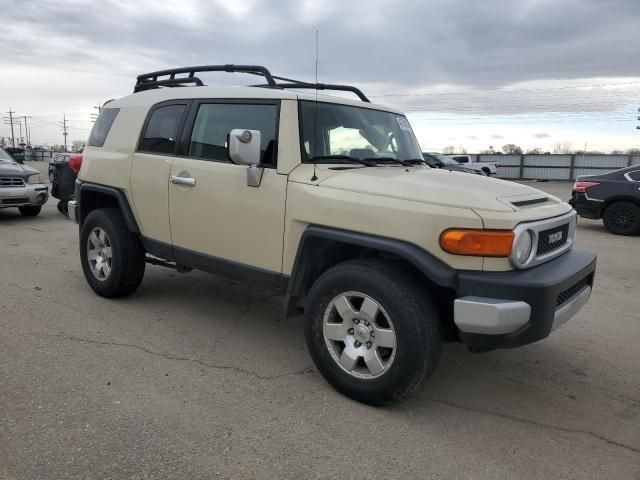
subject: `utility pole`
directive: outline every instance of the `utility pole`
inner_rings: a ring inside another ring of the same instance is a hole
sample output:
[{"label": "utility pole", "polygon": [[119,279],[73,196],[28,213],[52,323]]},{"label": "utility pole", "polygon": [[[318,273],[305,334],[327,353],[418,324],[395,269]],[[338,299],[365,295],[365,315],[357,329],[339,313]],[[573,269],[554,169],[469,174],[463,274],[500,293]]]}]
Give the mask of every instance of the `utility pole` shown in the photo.
[{"label": "utility pole", "polygon": [[11,137],[12,147],[15,147],[14,126],[13,128],[13,113],[16,113],[11,110],[11,109],[7,112],[9,115],[9,122],[11,126]]},{"label": "utility pole", "polygon": [[94,109],[97,109],[98,113],[91,113],[90,116],[92,123],[95,123],[104,105],[99,102],[97,102],[98,104],[97,106],[93,106]]},{"label": "utility pole", "polygon": [[28,117],[25,115],[24,117],[23,115],[25,127],[25,132],[27,147],[29,147],[31,146],[30,139],[29,128],[28,130],[27,119]]},{"label": "utility pole", "polygon": [[64,141],[64,150],[66,153],[67,149],[67,137],[68,133],[67,126],[66,114],[63,114],[62,131],[63,131]]}]

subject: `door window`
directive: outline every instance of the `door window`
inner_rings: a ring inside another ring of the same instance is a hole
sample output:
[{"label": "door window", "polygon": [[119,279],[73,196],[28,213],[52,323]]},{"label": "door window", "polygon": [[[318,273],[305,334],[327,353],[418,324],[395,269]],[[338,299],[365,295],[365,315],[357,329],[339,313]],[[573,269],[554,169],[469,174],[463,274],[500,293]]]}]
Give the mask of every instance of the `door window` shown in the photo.
[{"label": "door window", "polygon": [[175,154],[176,142],[179,124],[185,109],[185,105],[167,105],[156,108],[152,113],[145,130],[144,136],[140,144],[139,150],[144,152],[166,154]]},{"label": "door window", "polygon": [[632,181],[636,182],[640,182],[640,170],[637,170],[627,173],[627,177]]},{"label": "door window", "polygon": [[228,135],[234,129],[260,130],[261,134],[261,164],[275,166],[276,134],[276,126],[278,114],[277,106],[272,104],[256,104],[208,103],[200,105],[195,120],[189,144],[188,155],[192,157],[217,161],[230,161],[227,149]]}]

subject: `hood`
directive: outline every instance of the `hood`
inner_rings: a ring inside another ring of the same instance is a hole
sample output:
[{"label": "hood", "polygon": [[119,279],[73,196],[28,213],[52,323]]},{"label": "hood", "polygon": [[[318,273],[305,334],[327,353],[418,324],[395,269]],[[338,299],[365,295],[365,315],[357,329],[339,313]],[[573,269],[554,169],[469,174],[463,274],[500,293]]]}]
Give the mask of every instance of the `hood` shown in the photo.
[{"label": "hood", "polygon": [[489,177],[440,169],[420,167],[407,168],[399,167],[382,167],[333,170],[324,165],[318,167],[318,183],[321,187],[337,189],[431,204],[436,204],[462,208],[478,209],[488,211],[513,212],[518,210],[518,206],[511,203],[515,200],[523,198],[528,200],[537,198],[541,201],[552,201],[557,199],[528,186]]},{"label": "hood", "polygon": [[12,176],[27,177],[39,173],[39,171],[31,167],[23,165],[17,163],[0,161],[0,176]]}]

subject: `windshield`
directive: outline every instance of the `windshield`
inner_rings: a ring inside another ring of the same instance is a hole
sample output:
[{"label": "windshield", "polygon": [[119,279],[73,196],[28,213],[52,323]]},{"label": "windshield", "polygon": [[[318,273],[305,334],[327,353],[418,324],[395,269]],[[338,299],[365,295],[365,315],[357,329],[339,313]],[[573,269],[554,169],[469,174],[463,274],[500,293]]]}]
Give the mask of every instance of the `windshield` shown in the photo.
[{"label": "windshield", "polygon": [[14,162],[14,160],[11,156],[11,155],[7,153],[4,149],[0,148],[0,162]]},{"label": "windshield", "polygon": [[459,163],[453,159],[445,155],[436,153],[428,153],[428,155],[437,159],[441,161],[442,163],[452,165],[459,165]]},{"label": "windshield", "polygon": [[354,159],[365,160],[377,159],[384,160],[415,161],[423,158],[417,141],[406,117],[398,114],[366,108],[337,104],[306,101],[301,101],[300,110],[301,114],[302,154],[304,161],[315,162],[322,160]]}]

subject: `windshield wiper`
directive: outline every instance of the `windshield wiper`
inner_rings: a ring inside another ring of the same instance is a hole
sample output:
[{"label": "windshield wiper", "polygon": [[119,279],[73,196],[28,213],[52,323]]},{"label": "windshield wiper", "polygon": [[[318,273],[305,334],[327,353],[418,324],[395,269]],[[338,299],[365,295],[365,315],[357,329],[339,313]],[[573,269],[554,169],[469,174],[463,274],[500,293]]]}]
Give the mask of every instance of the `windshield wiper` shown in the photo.
[{"label": "windshield wiper", "polygon": [[319,161],[326,161],[326,163],[354,163],[363,165],[371,167],[371,163],[364,160],[346,155],[326,155],[322,156],[315,156],[310,159],[311,162],[320,163]]},{"label": "windshield wiper", "polygon": [[413,159],[410,159],[404,160],[405,163],[411,165],[424,164],[428,165],[428,162],[425,160],[421,158],[417,158]]},{"label": "windshield wiper", "polygon": [[404,163],[404,161],[399,160],[393,157],[369,157],[364,159],[364,161],[371,162],[390,162],[397,163],[404,166],[408,166],[409,164]]}]

